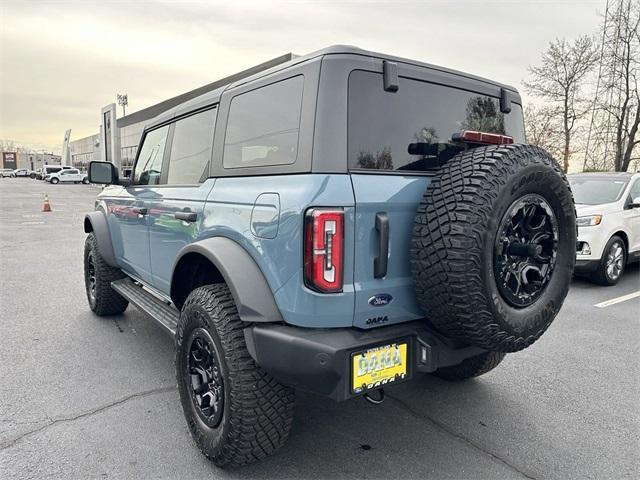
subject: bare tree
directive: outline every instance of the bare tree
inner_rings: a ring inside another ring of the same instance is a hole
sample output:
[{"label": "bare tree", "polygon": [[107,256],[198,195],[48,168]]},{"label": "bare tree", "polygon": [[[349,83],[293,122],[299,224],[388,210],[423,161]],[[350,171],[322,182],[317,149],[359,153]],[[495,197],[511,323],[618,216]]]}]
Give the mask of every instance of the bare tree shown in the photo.
[{"label": "bare tree", "polygon": [[616,171],[627,171],[631,162],[639,158],[640,133],[638,131],[640,123],[640,92],[638,86],[640,74],[640,2],[632,0],[618,0],[613,8],[608,9],[603,20],[602,31],[603,42],[602,49],[601,79],[602,89],[598,96],[597,107],[603,114],[598,117],[606,123],[604,141],[610,144],[609,150],[613,155],[613,166]]},{"label": "bare tree", "polygon": [[0,151],[15,151],[16,146],[14,141],[9,139],[0,139]]},{"label": "bare tree", "polygon": [[563,149],[563,135],[559,109],[548,105],[536,106],[532,104],[527,104],[524,109],[524,118],[527,137],[527,143],[538,146],[545,149],[555,157],[559,157],[562,153]]},{"label": "bare tree", "polygon": [[526,89],[531,93],[548,101],[561,117],[563,138],[562,153],[563,167],[566,173],[568,168],[571,151],[571,142],[576,133],[578,120],[588,112],[588,107],[581,95],[581,90],[588,75],[598,61],[598,50],[589,36],[580,36],[572,44],[563,39],[557,39],[551,42],[548,48],[542,55],[541,64],[537,66],[530,66],[528,70],[532,80],[524,82]]}]

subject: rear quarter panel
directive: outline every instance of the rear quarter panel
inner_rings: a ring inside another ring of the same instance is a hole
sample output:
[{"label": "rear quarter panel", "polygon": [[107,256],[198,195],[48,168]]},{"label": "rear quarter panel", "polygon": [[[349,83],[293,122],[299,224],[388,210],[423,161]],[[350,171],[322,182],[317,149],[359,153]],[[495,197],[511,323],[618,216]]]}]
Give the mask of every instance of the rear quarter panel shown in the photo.
[{"label": "rear quarter panel", "polygon": [[[200,234],[201,238],[223,236],[235,241],[249,253],[263,273],[275,298],[279,310],[287,323],[307,327],[342,327],[351,326],[353,322],[354,302],[353,288],[354,206],[353,192],[349,175],[301,174],[248,177],[235,177],[217,178],[216,184],[205,205],[202,228]],[[317,294],[303,285],[303,228],[305,211],[311,207],[343,207],[345,212],[345,267],[343,292],[336,294]],[[279,200],[279,214],[275,216],[269,213],[277,208],[274,198]]]}]

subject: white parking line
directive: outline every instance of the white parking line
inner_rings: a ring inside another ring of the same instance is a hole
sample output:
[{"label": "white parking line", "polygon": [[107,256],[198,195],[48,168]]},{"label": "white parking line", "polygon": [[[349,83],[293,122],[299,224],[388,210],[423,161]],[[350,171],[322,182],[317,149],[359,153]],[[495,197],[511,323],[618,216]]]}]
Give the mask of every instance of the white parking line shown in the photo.
[{"label": "white parking line", "polygon": [[593,305],[598,308],[603,308],[635,298],[640,297],[640,291],[638,291],[622,296],[609,300]]}]

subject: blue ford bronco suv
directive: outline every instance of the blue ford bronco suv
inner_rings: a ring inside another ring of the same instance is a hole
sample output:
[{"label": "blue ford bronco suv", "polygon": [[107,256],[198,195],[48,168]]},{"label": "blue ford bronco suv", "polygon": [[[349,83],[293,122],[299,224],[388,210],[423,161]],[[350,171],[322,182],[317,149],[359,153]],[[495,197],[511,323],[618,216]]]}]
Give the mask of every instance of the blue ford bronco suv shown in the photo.
[{"label": "blue ford bronco suv", "polygon": [[131,179],[120,179],[113,163],[91,162],[90,182],[110,185],[98,195],[94,211],[85,217],[84,267],[89,307],[99,316],[121,314],[131,302],[174,335],[176,378],[187,424],[199,448],[218,466],[240,466],[272,454],[286,441],[293,419],[295,389],[306,390],[337,401],[363,396],[373,402],[382,400],[385,388],[431,373],[451,381],[467,379],[491,371],[509,353],[527,348],[543,334],[557,314],[568,291],[575,260],[576,230],[574,204],[566,178],[549,153],[526,144],[520,95],[512,87],[440,67],[350,47],[335,46],[232,79],[216,89],[166,111],[145,126]]}]

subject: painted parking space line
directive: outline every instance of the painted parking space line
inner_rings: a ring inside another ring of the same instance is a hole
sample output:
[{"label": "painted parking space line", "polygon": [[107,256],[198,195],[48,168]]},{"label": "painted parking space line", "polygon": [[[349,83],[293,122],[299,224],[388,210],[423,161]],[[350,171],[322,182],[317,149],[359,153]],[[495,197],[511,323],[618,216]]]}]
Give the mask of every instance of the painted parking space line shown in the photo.
[{"label": "painted parking space line", "polygon": [[640,290],[632,293],[611,299],[594,305],[594,307],[601,308],[605,308],[609,306],[613,305],[630,300],[635,298],[640,297]]}]

